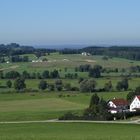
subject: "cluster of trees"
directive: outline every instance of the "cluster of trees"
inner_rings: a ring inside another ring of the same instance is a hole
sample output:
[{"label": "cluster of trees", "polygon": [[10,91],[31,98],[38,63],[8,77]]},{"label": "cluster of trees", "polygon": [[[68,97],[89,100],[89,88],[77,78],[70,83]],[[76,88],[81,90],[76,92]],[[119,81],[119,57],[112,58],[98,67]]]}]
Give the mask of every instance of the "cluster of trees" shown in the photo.
[{"label": "cluster of trees", "polygon": [[128,69],[130,69],[130,72],[136,73],[134,72],[140,72],[140,66],[138,65],[136,66],[132,66]]},{"label": "cluster of trees", "polygon": [[93,120],[111,120],[112,118],[111,114],[108,112],[108,106],[106,101],[102,98],[100,98],[96,93],[94,94],[93,94],[91,98],[89,107],[85,110],[84,114],[84,118],[90,120],[88,119]]},{"label": "cluster of trees", "polygon": [[128,90],[129,87],[128,78],[123,78],[122,81],[119,81],[116,86],[116,89],[119,91],[124,90],[124,91]]},{"label": "cluster of trees", "polygon": [[[65,83],[64,85],[61,79],[54,80],[56,81],[53,83],[49,83],[45,80],[42,79],[39,83],[38,85],[38,89],[43,90],[41,91],[45,90],[54,91],[54,90],[59,91],[65,90],[66,91],[76,91],[80,89],[76,87],[72,87],[70,83]],[[13,88],[18,91],[22,91],[26,90],[26,83],[24,78],[17,78],[17,80],[16,78],[12,84],[12,81],[10,80],[9,79],[6,83],[6,87],[10,88],[14,87]]]},{"label": "cluster of trees", "polygon": [[35,48],[31,46],[22,46],[16,43],[12,43],[10,44],[6,44],[8,45],[2,44],[0,44],[0,56],[8,56],[8,57],[17,55],[28,54],[34,54],[38,57],[39,57],[47,53],[49,54],[53,52],[54,52],[58,51],[54,49],[48,49],[44,48],[44,49],[39,48]]},{"label": "cluster of trees", "polygon": [[128,46],[116,46],[108,47],[90,46],[92,47],[87,47],[82,49],[81,51],[85,51],[93,55],[103,55],[111,57],[117,57],[124,58],[132,60],[140,60],[140,47]]},{"label": "cluster of trees", "polygon": [[59,72],[58,70],[54,70],[50,72],[51,71],[46,70],[41,73],[37,72],[30,73],[26,71],[24,71],[21,73],[20,73],[16,71],[11,71],[4,73],[1,71],[0,74],[0,78],[3,79],[15,79],[21,77],[25,79],[40,79],[55,78],[59,78],[60,77]]},{"label": "cluster of trees", "polygon": [[[93,67],[89,64],[84,64],[86,65],[81,65],[75,68],[75,72],[92,72],[95,70],[96,71],[95,73],[96,74],[97,71],[97,73],[112,73],[110,72],[114,73],[123,72],[121,73],[126,73],[127,72],[130,76],[132,72],[133,73],[139,73],[140,71],[140,66],[139,65],[128,67],[130,68],[103,68],[102,66],[98,65],[96,65]],[[94,69],[93,71],[93,69],[94,67]]]},{"label": "cluster of trees", "polygon": [[69,112],[65,114],[58,119],[62,120],[79,120],[77,119],[82,120],[112,120],[113,118],[113,117],[108,111],[108,106],[106,101],[102,98],[100,98],[96,93],[92,95],[89,106],[84,112],[83,115],[80,116],[76,114],[72,113]]},{"label": "cluster of trees", "polygon": [[87,64],[83,65],[79,65],[81,66],[75,68],[76,73],[77,71],[82,72],[88,72],[89,73],[89,77],[97,78],[101,77],[101,73],[103,68],[101,67],[103,66],[97,65],[96,65],[92,67],[91,65]]},{"label": "cluster of trees", "polygon": [[48,83],[47,81],[43,80],[40,81],[38,88],[41,90],[46,90],[46,89],[50,91],[55,91],[53,90],[60,91],[64,90],[67,91],[77,91],[80,89],[77,87],[72,87],[70,83],[66,83],[64,84],[61,79],[57,79],[57,81],[56,79],[54,83]]},{"label": "cluster of trees", "polygon": [[14,55],[15,56],[11,56],[10,59],[11,62],[29,62],[29,60],[28,56],[24,56]]},{"label": "cluster of trees", "polygon": [[[113,87],[112,83],[113,82],[109,81],[105,83],[103,88],[96,88],[97,84],[97,83],[93,78],[87,79],[79,78],[80,87],[80,91],[83,92],[96,92],[94,91],[98,92],[102,92],[106,91],[109,92],[114,90]],[[129,83],[128,78],[125,77],[124,79],[123,77],[121,81],[118,81],[118,82],[115,88],[116,88],[117,91],[124,91],[128,90],[129,86]]]},{"label": "cluster of trees", "polygon": [[92,68],[91,65],[87,64],[83,65],[79,65],[81,66],[75,68],[76,73],[77,71],[82,72],[90,72],[88,71]]},{"label": "cluster of trees", "polygon": [[66,75],[65,73],[65,78],[68,79],[77,79],[78,78],[78,74],[76,73],[67,73]]},{"label": "cluster of trees", "polygon": [[83,92],[94,92],[95,90],[96,85],[97,85],[96,81],[92,78],[90,79],[86,79],[81,81],[80,84],[80,91]]},{"label": "cluster of trees", "polygon": [[21,78],[17,78],[14,82],[13,84],[11,80],[8,80],[6,83],[6,85],[9,89],[10,88],[13,86],[15,90],[20,91],[24,90],[26,88],[25,79]]}]

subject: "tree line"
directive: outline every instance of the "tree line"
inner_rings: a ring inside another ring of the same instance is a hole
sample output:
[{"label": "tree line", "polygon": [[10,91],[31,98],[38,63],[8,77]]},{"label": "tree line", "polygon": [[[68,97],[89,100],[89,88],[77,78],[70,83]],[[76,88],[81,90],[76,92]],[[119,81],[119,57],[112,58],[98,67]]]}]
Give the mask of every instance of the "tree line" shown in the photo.
[{"label": "tree line", "polygon": [[56,78],[60,78],[60,76],[59,71],[55,69],[56,70],[51,71],[45,70],[42,72],[31,72],[31,73],[27,71],[24,71],[21,73],[17,71],[13,71],[5,72],[5,74],[2,70],[0,73],[0,79],[13,79],[20,78],[20,77],[24,79],[42,79],[53,78],[51,79]]}]

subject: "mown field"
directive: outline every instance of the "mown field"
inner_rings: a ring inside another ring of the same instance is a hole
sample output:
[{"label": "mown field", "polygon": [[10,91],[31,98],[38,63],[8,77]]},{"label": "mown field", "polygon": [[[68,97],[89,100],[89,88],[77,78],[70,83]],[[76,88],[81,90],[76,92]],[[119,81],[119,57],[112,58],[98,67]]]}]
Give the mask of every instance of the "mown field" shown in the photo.
[{"label": "mown field", "polygon": [[139,132],[140,126],[140,125],[114,124],[105,124],[87,123],[38,123],[34,124],[1,124],[0,127],[0,139],[3,140],[51,140],[139,140],[140,138]]},{"label": "mown field", "polygon": [[[0,121],[14,121],[33,120],[42,120],[55,119],[59,117],[65,113],[68,112],[82,113],[86,107],[87,108],[89,105],[90,99],[92,94],[87,93],[81,94],[80,93],[64,92],[56,93],[52,92],[50,93],[27,93],[19,94],[15,93],[7,94],[0,94]],[[127,92],[111,92],[109,93],[102,93],[98,94],[98,95],[106,100],[108,100],[114,98],[114,97],[119,98],[126,98]],[[61,93],[61,97],[59,96]]]},{"label": "mown field", "polygon": [[[120,68],[127,68],[134,65],[140,65],[139,61],[127,60],[128,59],[118,58],[114,58],[110,59],[107,61],[102,59],[103,56],[83,56],[80,54],[73,54],[61,55],[57,53],[53,53],[50,55],[46,56],[46,57],[48,60],[48,62],[36,63],[29,62],[21,63],[11,63],[7,64],[5,63],[0,65],[0,69],[4,69],[8,71],[11,69],[13,69],[19,71],[27,70],[31,72],[33,72],[42,71],[46,69],[50,70],[55,69],[61,69],[63,74],[65,66],[66,67],[68,68],[68,72],[73,72],[75,67],[84,64],[97,65],[97,64],[102,66],[103,67]],[[31,60],[35,60],[37,59],[34,55],[28,54],[31,62]]]},{"label": "mown field", "polygon": [[[36,93],[28,93],[16,94],[13,85],[12,88],[0,88],[0,121],[7,120],[37,120],[52,119],[57,118],[66,112],[70,111],[79,113],[85,109],[89,105],[91,94],[87,93],[83,94],[79,92],[69,92],[65,91],[61,92],[53,91],[55,92],[45,91],[40,91]],[[53,53],[50,55],[46,56],[49,62],[35,63],[30,62],[26,63],[17,63],[1,64],[0,67],[2,69],[5,71],[15,70],[21,72],[25,70],[29,72],[41,72],[47,69],[48,70],[61,69],[60,74],[63,77],[65,73],[71,73],[75,72],[74,69],[77,66],[83,64],[88,64],[93,65],[98,64],[104,67],[119,68],[125,68],[129,67],[133,65],[140,65],[139,61],[131,61],[126,59],[116,58],[110,59],[107,61],[102,59],[103,56],[82,56],[81,54],[65,55],[61,55],[57,53]],[[126,96],[130,90],[134,90],[136,87],[140,85],[140,78],[136,78],[132,77],[129,81],[129,90],[125,92],[117,92],[115,88],[118,81],[120,81],[122,78],[112,74],[107,76],[96,79],[97,84],[96,88],[103,88],[105,84],[111,80],[113,87],[113,92],[102,92],[98,95],[106,100],[117,98],[126,98]],[[38,89],[38,85],[40,81],[39,79],[26,79],[25,81],[27,89]],[[62,78],[63,84],[69,83],[73,86],[79,87],[78,79],[66,79]],[[0,87],[4,87],[8,79],[0,79]],[[88,78],[88,73],[83,72],[83,73],[78,72],[79,77]],[[28,54],[30,61],[38,59],[34,55]],[[55,79],[45,79],[49,83],[55,83]],[[69,71],[65,72],[64,70],[66,66]],[[62,96],[61,98],[59,97],[60,93]],[[10,92],[7,95],[6,92]],[[14,80],[11,81],[14,83]]]},{"label": "mown field", "polygon": [[[55,119],[67,112],[71,112],[81,114],[89,105],[90,99],[92,95],[91,93],[85,93],[65,91],[58,92],[56,91],[51,92],[47,90],[31,93],[16,93],[13,86],[12,88],[0,88],[0,121],[26,121]],[[52,140],[140,140],[139,132],[140,126],[138,125],[111,124],[79,123],[36,123],[34,124],[0,124],[0,140],[45,140],[43,139]],[[140,65],[140,61],[133,61],[125,59],[117,58],[110,59],[107,61],[102,59],[102,56],[93,56],[71,55],[59,55],[58,53],[54,53],[46,57],[49,62],[35,63],[30,62],[26,63],[17,63],[1,64],[0,69],[6,72],[11,70],[15,70],[21,72],[25,70],[29,72],[41,72],[45,70],[51,70],[58,69],[62,78],[63,84],[69,83],[73,86],[79,87],[78,79],[64,79],[64,75],[69,72],[70,73],[75,73],[74,68],[80,65],[85,64],[95,65],[97,64],[107,68],[127,68],[131,66]],[[103,77],[96,79],[97,84],[97,88],[103,88],[105,83],[112,81],[113,91],[109,92],[101,92],[97,94],[103,98],[107,101],[114,98],[122,98],[126,99],[128,92],[135,89],[136,87],[140,85],[140,78],[136,78],[132,77],[129,81],[129,90],[127,91],[118,92],[115,88],[118,81],[122,79],[120,76],[123,73],[109,73]],[[36,79],[32,80],[26,79],[26,85],[28,89],[38,89],[38,85],[40,80]],[[0,79],[0,87],[5,86],[8,79]],[[78,76],[81,77],[88,78],[88,73],[82,72],[84,73],[78,72]],[[45,79],[49,83],[54,83],[56,79]],[[36,60],[35,56],[29,54],[30,60]],[[65,73],[65,67],[69,68]],[[14,80],[11,81],[14,83]]]}]

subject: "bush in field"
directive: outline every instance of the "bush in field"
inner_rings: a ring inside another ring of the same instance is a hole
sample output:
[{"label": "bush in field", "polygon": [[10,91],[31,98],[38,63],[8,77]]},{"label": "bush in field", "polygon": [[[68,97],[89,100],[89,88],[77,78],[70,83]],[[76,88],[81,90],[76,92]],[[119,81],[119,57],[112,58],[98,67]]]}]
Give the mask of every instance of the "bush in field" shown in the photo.
[{"label": "bush in field", "polygon": [[46,70],[44,72],[43,70],[42,77],[43,78],[45,79],[50,77],[49,72],[50,71]]},{"label": "bush in field", "polygon": [[129,87],[128,78],[123,78],[122,81],[119,81],[116,86],[116,88],[118,91],[125,90],[125,92],[128,88]]},{"label": "bush in field", "polygon": [[55,88],[54,84],[49,84],[48,87],[50,91],[54,91],[55,89]]},{"label": "bush in field", "polygon": [[60,117],[59,116],[59,120],[78,120],[82,118],[76,114],[69,112],[67,112],[67,113]]},{"label": "bush in field", "polygon": [[21,78],[19,78],[15,80],[14,84],[14,88],[19,91],[25,89],[26,87],[25,80]]},{"label": "bush in field", "polygon": [[55,88],[59,91],[61,91],[63,89],[63,85],[62,80],[59,79],[55,81]]},{"label": "bush in field", "polygon": [[80,91],[83,92],[91,92],[95,91],[95,88],[97,84],[95,80],[94,79],[90,79],[88,80],[83,80],[80,84]]},{"label": "bush in field", "polygon": [[101,77],[101,73],[102,67],[100,65],[96,65],[92,68],[90,68],[89,73],[89,77],[92,77],[97,78]]},{"label": "bush in field", "polygon": [[55,71],[50,72],[50,78],[59,78],[60,77],[59,74],[58,70],[53,70]]},{"label": "bush in field", "polygon": [[47,82],[43,80],[41,80],[38,87],[39,89],[44,90],[47,88]]},{"label": "bush in field", "polygon": [[5,78],[9,79],[13,79],[18,78],[20,77],[20,73],[16,71],[9,71],[11,72],[7,72],[5,75]]},{"label": "bush in field", "polygon": [[110,81],[107,83],[105,83],[104,88],[105,91],[111,91],[113,87],[112,84],[112,82]]},{"label": "bush in field", "polygon": [[10,88],[12,87],[12,83],[11,80],[8,80],[6,83],[7,87]]},{"label": "bush in field", "polygon": [[64,83],[64,88],[65,90],[70,91],[71,89],[71,84],[70,83],[66,83],[65,85]]}]

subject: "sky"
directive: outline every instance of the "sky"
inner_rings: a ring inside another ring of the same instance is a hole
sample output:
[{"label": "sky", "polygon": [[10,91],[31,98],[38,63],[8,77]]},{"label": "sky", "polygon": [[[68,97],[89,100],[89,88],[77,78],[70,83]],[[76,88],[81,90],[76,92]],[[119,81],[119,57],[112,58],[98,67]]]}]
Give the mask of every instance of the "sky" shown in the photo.
[{"label": "sky", "polygon": [[21,44],[32,45],[44,45],[78,44],[84,44],[97,45],[101,44],[110,45],[140,45],[140,0],[0,0],[0,44],[3,43],[7,44],[13,42]]}]

